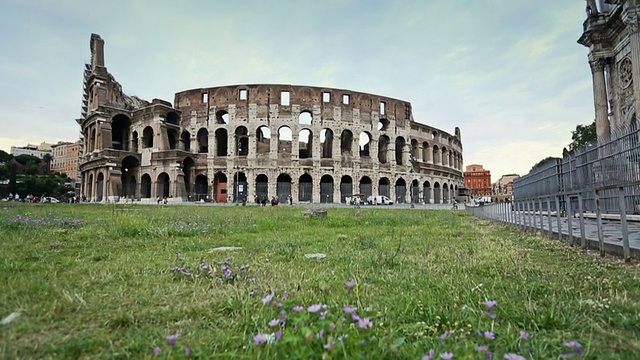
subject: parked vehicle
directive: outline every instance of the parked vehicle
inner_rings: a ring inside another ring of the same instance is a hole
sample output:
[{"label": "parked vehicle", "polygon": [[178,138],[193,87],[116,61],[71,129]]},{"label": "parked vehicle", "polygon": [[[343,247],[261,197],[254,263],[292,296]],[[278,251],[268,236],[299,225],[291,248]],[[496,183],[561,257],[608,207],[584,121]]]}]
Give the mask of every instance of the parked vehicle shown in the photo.
[{"label": "parked vehicle", "polygon": [[372,205],[393,205],[394,202],[386,196],[382,195],[372,196],[374,195],[367,197],[367,204]]}]

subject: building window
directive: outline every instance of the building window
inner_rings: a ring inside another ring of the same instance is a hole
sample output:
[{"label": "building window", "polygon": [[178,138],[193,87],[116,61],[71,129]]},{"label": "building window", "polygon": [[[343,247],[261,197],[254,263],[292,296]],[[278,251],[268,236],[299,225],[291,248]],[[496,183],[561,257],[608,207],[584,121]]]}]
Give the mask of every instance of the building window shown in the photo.
[{"label": "building window", "polygon": [[386,110],[386,104],[383,100],[381,103],[380,101],[380,114],[383,115],[385,114]]},{"label": "building window", "polygon": [[281,91],[281,105],[284,106],[289,106],[290,104],[290,92],[288,91]]},{"label": "building window", "polygon": [[247,100],[247,96],[248,92],[246,89],[240,89],[239,92],[239,100]]},{"label": "building window", "polygon": [[322,98],[324,103],[329,103],[331,100],[331,93],[327,92],[323,92],[323,98]]},{"label": "building window", "polygon": [[202,95],[201,99],[202,103],[208,103],[208,93],[204,93],[200,94]]},{"label": "building window", "polygon": [[348,105],[350,102],[350,96],[348,94],[344,94],[342,98],[342,100],[343,104]]}]

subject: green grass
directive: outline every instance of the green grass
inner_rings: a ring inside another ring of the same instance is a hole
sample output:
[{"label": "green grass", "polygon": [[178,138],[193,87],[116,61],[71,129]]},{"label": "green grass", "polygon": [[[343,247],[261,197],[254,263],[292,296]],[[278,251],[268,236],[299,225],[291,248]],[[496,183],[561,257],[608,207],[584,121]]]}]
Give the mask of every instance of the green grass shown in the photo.
[{"label": "green grass", "polygon": [[[305,218],[297,207],[198,207],[58,205],[22,205],[3,209],[0,205],[0,320],[15,311],[22,315],[8,325],[0,325],[0,358],[152,358],[155,347],[162,349],[161,358],[185,358],[185,347],[197,358],[313,358],[420,359],[431,350],[454,353],[457,358],[486,359],[486,353],[476,353],[476,346],[487,345],[499,360],[507,353],[518,353],[533,359],[557,359],[560,354],[572,352],[563,343],[577,339],[582,345],[585,359],[640,359],[640,273],[636,265],[626,265],[612,258],[602,259],[557,242],[536,237],[472,217],[463,212],[378,209],[330,209],[327,218]],[[343,311],[343,304],[357,307],[356,314],[373,322],[373,328],[362,329]],[[284,336],[273,343],[254,344],[254,335],[275,333],[279,328]],[[287,326],[270,328],[267,322],[279,318],[281,309],[286,310]],[[484,314],[486,300],[497,300],[496,320]],[[326,305],[326,319],[305,310],[314,303]],[[241,251],[211,252],[218,246],[243,246]],[[217,270],[212,275],[199,268],[201,258]],[[169,346],[165,336],[180,333],[174,348]],[[305,259],[306,253],[326,253],[326,259]],[[495,332],[494,340],[479,337],[478,330]],[[221,268],[226,260],[232,275],[228,279]],[[261,300],[273,291],[273,301],[264,305]],[[174,268],[183,267],[193,275],[186,277]],[[520,340],[520,330],[530,333],[529,340]],[[358,283],[351,289],[344,284],[351,278]],[[297,314],[292,308],[302,304],[306,309]],[[441,341],[440,336],[450,330],[452,335]]]}]

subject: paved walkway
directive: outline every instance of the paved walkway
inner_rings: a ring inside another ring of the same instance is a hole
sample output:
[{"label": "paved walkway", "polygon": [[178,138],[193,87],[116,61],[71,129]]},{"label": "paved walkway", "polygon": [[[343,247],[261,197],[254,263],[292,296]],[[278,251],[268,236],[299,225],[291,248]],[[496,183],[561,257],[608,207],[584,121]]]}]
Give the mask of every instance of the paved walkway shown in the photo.
[{"label": "paved walkway", "polygon": [[[622,227],[619,220],[602,220],[602,229],[605,252],[623,256]],[[640,222],[627,221],[629,243],[630,253],[631,257],[640,258]],[[585,234],[584,245],[590,248],[599,249],[598,228],[596,219],[584,218],[584,230]],[[530,228],[533,221],[538,232],[540,229],[540,215],[529,215],[518,212],[511,212],[510,224],[518,225],[512,222],[523,222],[517,218],[520,216]],[[582,244],[581,238],[580,219],[578,216],[571,219],[571,231],[574,243],[578,245]],[[569,222],[567,217],[560,217],[560,230],[563,240],[569,240]],[[477,211],[476,215],[480,217],[487,218],[504,222],[502,217],[498,214],[487,211]],[[551,215],[551,229],[552,237],[559,238],[558,230],[557,217]],[[542,231],[547,234],[549,233],[549,217],[542,215]]]}]

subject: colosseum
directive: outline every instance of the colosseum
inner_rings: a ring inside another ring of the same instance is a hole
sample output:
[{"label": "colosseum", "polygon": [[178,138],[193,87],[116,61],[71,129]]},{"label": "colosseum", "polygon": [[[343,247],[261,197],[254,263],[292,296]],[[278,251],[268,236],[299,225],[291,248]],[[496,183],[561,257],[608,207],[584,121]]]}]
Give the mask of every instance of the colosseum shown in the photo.
[{"label": "colosseum", "polygon": [[377,95],[331,88],[289,85],[238,85],[193,89],[176,93],[173,106],[167,101],[154,99],[150,102],[123,93],[121,86],[107,70],[104,61],[104,42],[99,35],[91,34],[91,64],[86,64],[82,118],[77,121],[81,125],[84,151],[81,160],[82,194],[90,202],[115,202],[133,199],[146,202],[165,197],[169,202],[196,201],[232,202],[291,197],[294,202],[323,203],[346,202],[352,196],[384,195],[399,203],[449,203],[463,184],[463,162],[460,130],[456,127],[453,134],[413,121],[410,102]]}]

